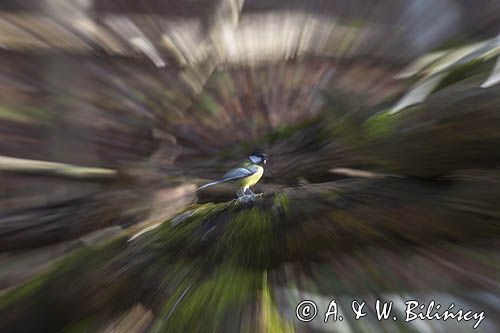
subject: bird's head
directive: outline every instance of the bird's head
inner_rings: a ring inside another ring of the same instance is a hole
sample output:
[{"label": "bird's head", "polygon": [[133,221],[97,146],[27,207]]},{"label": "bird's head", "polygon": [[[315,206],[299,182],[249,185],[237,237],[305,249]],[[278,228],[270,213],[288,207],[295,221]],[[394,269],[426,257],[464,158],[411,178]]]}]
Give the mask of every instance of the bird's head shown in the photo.
[{"label": "bird's head", "polygon": [[263,153],[259,152],[255,152],[251,154],[250,154],[248,158],[252,163],[260,165],[266,164],[267,160],[267,156]]}]

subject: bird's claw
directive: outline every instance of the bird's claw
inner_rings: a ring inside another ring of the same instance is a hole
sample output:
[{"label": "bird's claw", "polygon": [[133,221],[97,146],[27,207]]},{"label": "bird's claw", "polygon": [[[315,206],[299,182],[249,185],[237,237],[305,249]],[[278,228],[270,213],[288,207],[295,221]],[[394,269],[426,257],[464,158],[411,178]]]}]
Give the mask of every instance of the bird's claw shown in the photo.
[{"label": "bird's claw", "polygon": [[237,201],[242,203],[246,203],[255,201],[256,195],[254,194],[247,194],[249,195],[245,195],[238,198]]},{"label": "bird's claw", "polygon": [[238,197],[237,201],[243,203],[254,202],[257,198],[258,197],[262,197],[263,193],[256,194],[252,193],[253,194],[246,194],[242,196]]}]

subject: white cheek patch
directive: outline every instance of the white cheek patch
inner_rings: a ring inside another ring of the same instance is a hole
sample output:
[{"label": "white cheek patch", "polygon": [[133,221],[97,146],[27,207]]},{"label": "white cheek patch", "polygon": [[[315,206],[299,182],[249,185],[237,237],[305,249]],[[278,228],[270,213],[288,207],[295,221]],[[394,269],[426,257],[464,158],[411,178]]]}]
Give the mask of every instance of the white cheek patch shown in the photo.
[{"label": "white cheek patch", "polygon": [[255,156],[249,156],[249,158],[252,162],[256,164],[260,163],[261,159],[259,157]]}]

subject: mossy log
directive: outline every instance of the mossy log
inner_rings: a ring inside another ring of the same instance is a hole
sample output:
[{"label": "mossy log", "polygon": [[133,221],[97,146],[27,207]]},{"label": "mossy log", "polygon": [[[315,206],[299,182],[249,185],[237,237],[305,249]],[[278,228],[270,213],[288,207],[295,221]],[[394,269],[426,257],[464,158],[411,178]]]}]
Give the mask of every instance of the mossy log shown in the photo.
[{"label": "mossy log", "polygon": [[396,178],[346,180],[302,187],[264,194],[253,202],[241,203],[234,201],[216,204],[210,203],[190,206],[155,229],[134,238],[123,236],[103,244],[82,248],[62,259],[45,272],[0,295],[0,332],[53,331],[79,329],[93,330],[138,303],[153,311],[155,319],[150,328],[154,331],[216,331],[224,325],[230,325],[267,293],[265,275],[287,263],[311,262],[332,254],[372,251],[373,247],[400,250],[405,247],[421,247],[441,243],[469,244],[500,237],[500,175],[496,170],[435,182]]}]

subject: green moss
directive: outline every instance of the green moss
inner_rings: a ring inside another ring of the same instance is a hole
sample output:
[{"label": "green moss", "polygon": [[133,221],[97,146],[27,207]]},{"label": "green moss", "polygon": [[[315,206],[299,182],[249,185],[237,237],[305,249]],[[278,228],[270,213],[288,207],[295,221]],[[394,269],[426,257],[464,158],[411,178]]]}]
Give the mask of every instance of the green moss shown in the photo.
[{"label": "green moss", "polygon": [[403,113],[401,112],[395,114],[391,114],[386,111],[384,111],[374,115],[367,119],[363,125],[365,139],[370,140],[382,138],[386,137],[392,134],[397,128],[400,125]]},{"label": "green moss", "polygon": [[25,106],[4,105],[0,105],[0,119],[4,119],[14,121],[26,123],[40,122],[48,119],[47,114],[45,110],[41,109],[34,108],[24,105]]},{"label": "green moss", "polygon": [[219,106],[216,101],[210,94],[206,93],[202,93],[199,100],[199,106],[203,109],[210,112],[214,116],[218,115],[219,111],[218,110]]},{"label": "green moss", "polygon": [[[163,224],[158,228],[150,232],[151,236],[137,244],[138,247],[143,247],[148,250],[166,252],[171,251],[176,252],[181,249],[189,249],[193,251],[197,249],[202,245],[198,237],[200,232],[197,232],[203,223],[209,220],[217,214],[225,210],[230,203],[222,203],[218,204],[210,203],[188,206],[173,218]],[[191,212],[184,217],[180,215]],[[180,220],[175,220],[180,218]]]},{"label": "green moss", "polygon": [[263,284],[261,296],[261,308],[263,328],[263,332],[272,333],[292,333],[295,331],[293,325],[281,317],[272,299],[271,294],[271,290],[267,283],[267,272],[264,272],[263,277]]},{"label": "green moss", "polygon": [[273,213],[269,210],[260,209],[259,207],[254,207],[238,212],[233,212],[234,216],[225,227],[224,233],[217,244],[216,255],[233,264],[248,267],[267,267],[271,265],[273,261],[274,246],[276,246],[276,235],[274,232]]},{"label": "green moss", "polygon": [[175,293],[169,300],[165,306],[160,320],[153,329],[154,332],[220,332],[219,328],[225,319],[230,318],[231,313],[237,314],[256,297],[256,293],[261,287],[261,276],[258,272],[242,271],[231,266],[223,266],[215,270],[204,280],[196,284],[184,283],[178,287]]},{"label": "green moss", "polygon": [[478,74],[487,72],[489,68],[482,60],[475,59],[468,62],[464,64],[452,67],[434,90],[434,92],[441,90],[453,84],[461,81]]},{"label": "green moss", "polygon": [[0,297],[0,310],[5,309],[15,303],[31,297],[36,297],[36,293],[43,292],[47,284],[55,284],[59,278],[64,277],[69,272],[76,272],[97,263],[113,257],[113,255],[119,252],[125,247],[126,241],[126,237],[120,237],[97,245],[92,247],[82,247],[72,252],[59,260],[44,271],[36,275],[32,278],[18,286],[4,293]]},{"label": "green moss", "polygon": [[[210,203],[191,207],[179,215],[186,214],[181,221],[174,225],[168,221],[157,230],[151,231],[152,235],[136,246],[143,252],[155,253],[167,262],[174,259],[167,254],[181,251],[186,254],[191,253],[193,259],[202,254],[205,263],[223,263],[241,267],[264,268],[271,266],[276,259],[275,254],[278,246],[276,228],[278,212],[274,209],[263,207],[258,198],[249,208],[246,204],[233,201],[226,203],[216,204]],[[289,212],[289,198],[283,194],[275,201],[284,212]],[[146,240],[150,244],[144,244]]]},{"label": "green moss", "polygon": [[274,201],[274,207],[283,211],[285,215],[290,215],[291,211],[290,204],[290,200],[287,194],[283,192],[282,192],[275,194]]},{"label": "green moss", "polygon": [[0,311],[5,309],[16,302],[20,300],[28,297],[32,295],[37,291],[41,289],[44,283],[48,280],[49,274],[40,274],[31,279],[17,287],[8,291],[0,296]]}]

